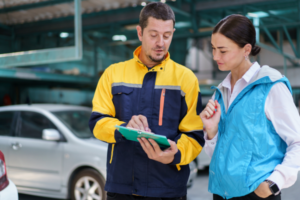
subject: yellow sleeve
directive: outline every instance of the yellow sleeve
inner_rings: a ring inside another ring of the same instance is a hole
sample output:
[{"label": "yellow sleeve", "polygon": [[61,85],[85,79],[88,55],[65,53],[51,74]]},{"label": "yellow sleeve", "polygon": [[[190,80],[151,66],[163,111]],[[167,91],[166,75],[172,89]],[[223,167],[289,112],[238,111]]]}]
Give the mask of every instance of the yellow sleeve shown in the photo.
[{"label": "yellow sleeve", "polygon": [[110,68],[107,68],[101,77],[99,81],[92,101],[93,109],[89,123],[90,130],[91,130],[96,138],[105,142],[110,143],[116,143],[125,140],[120,133],[114,126],[117,125],[121,125],[125,126],[126,123],[115,118],[115,107],[112,100],[113,96],[111,92],[112,91],[111,86],[112,83],[110,73]]},{"label": "yellow sleeve", "polygon": [[179,150],[175,156],[174,160],[173,160],[172,164],[176,164],[178,169],[180,169],[180,165],[186,165],[193,161],[197,157],[201,151],[205,143],[203,129],[203,124],[201,119],[199,115],[202,110],[202,102],[200,90],[199,86],[198,81],[194,74],[192,75],[195,76],[189,79],[194,81],[187,81],[189,88],[186,92],[185,97],[185,102],[182,103],[182,109],[186,114],[182,119],[179,125],[179,130],[181,133],[176,139],[178,150]]}]

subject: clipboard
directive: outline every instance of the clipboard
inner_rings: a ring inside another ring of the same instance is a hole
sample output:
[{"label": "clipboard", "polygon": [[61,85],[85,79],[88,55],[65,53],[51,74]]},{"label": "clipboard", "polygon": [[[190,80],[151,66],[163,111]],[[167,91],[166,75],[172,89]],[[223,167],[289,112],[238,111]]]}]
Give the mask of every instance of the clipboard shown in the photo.
[{"label": "clipboard", "polygon": [[143,137],[147,139],[152,139],[157,142],[158,145],[163,148],[167,148],[171,146],[170,145],[166,137],[166,136],[156,134],[147,132],[132,128],[129,128],[117,125],[115,126],[124,137],[128,140],[134,141],[138,142],[137,138],[139,138]]}]

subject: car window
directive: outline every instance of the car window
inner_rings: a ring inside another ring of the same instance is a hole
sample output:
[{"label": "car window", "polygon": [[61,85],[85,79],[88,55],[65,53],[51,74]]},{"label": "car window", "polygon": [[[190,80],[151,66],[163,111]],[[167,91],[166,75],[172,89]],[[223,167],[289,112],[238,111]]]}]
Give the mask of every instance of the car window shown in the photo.
[{"label": "car window", "polygon": [[3,112],[0,112],[0,136],[7,136],[11,135],[12,131],[12,128],[13,120],[15,112],[11,111],[7,111]]},{"label": "car window", "polygon": [[80,138],[89,138],[94,137],[90,130],[88,125],[90,116],[91,115],[91,111],[73,110],[69,111],[60,111],[52,112],[60,121],[66,125],[74,135]]},{"label": "car window", "polygon": [[20,137],[33,138],[38,139],[42,139],[42,133],[44,129],[55,129],[55,127],[51,121],[45,116],[39,113],[26,111],[22,111],[20,115],[20,120],[18,124],[18,131],[17,135]]}]

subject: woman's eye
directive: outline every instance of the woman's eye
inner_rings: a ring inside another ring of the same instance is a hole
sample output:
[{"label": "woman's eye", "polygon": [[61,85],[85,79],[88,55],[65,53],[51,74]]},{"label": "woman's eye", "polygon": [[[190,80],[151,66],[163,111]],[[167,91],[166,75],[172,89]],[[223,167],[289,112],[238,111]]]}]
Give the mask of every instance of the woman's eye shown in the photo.
[{"label": "woman's eye", "polygon": [[151,37],[156,37],[156,35],[151,35]]}]

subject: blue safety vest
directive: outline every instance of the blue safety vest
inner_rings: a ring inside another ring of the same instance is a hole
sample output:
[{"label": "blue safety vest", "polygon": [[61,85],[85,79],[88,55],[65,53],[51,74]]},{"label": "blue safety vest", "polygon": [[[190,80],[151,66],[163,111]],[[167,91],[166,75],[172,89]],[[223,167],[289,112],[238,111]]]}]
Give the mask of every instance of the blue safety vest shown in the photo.
[{"label": "blue safety vest", "polygon": [[263,66],[247,87],[242,90],[232,103],[228,109],[226,109],[223,94],[224,89],[222,86],[216,87],[215,98],[220,103],[222,112],[218,130],[219,132],[218,141],[211,161],[209,173],[209,191],[222,197],[228,199],[235,197],[244,196],[252,192],[265,180],[270,176],[276,166],[282,163],[286,151],[287,145],[276,132],[271,121],[267,119],[265,112],[265,101],[273,85],[279,82],[284,82],[291,92],[292,91],[288,79],[282,76],[278,71],[267,66]]}]

